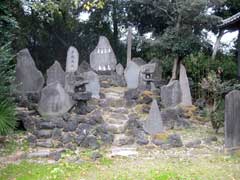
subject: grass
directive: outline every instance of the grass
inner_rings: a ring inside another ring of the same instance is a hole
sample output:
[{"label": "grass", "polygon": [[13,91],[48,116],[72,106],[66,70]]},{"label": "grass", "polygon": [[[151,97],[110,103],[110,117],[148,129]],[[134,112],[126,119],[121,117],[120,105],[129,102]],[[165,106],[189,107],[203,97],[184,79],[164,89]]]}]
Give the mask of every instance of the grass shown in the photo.
[{"label": "grass", "polygon": [[80,164],[62,162],[55,164],[44,164],[32,163],[27,161],[23,161],[19,164],[13,164],[9,165],[0,171],[0,180],[56,180],[122,180],[193,180],[234,180],[240,179],[240,156],[229,156],[217,155],[213,157],[190,159],[173,158],[153,159],[136,158],[132,159],[121,158],[109,159],[105,157],[101,158],[98,162],[87,162]]},{"label": "grass", "polygon": [[[195,149],[191,149],[183,147],[167,150],[162,150],[158,148],[145,147],[138,147],[139,156],[134,158],[124,158],[122,157],[108,158],[107,153],[109,149],[103,149],[96,151],[91,150],[69,151],[65,152],[61,160],[55,164],[48,164],[43,161],[40,163],[34,163],[31,161],[23,161],[19,163],[14,162],[0,169],[0,180],[236,180],[240,179],[240,153],[233,156],[227,155],[222,152],[223,138],[223,134],[217,134],[218,141],[208,146],[205,145]],[[171,131],[167,133],[180,133],[185,143],[194,139],[203,139],[210,136],[215,135],[210,128],[200,126],[188,129]],[[18,143],[11,141],[4,148],[6,152],[10,153],[20,149],[23,150],[24,145],[24,141],[16,140],[15,136],[11,139],[15,139]],[[94,162],[91,158],[93,153],[100,152],[103,156],[103,157]],[[78,157],[81,159],[80,163],[68,163],[67,158]],[[16,136],[21,137],[18,133]],[[3,158],[5,156],[0,154]]]}]

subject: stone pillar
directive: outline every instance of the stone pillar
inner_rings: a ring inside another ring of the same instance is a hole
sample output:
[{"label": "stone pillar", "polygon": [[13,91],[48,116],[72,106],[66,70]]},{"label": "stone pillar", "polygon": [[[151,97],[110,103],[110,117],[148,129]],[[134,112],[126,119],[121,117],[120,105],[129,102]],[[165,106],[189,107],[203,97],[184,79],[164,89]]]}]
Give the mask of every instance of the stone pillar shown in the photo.
[{"label": "stone pillar", "polygon": [[131,61],[131,57],[132,43],[132,27],[130,26],[129,25],[128,30],[127,45],[127,64]]},{"label": "stone pillar", "polygon": [[225,100],[225,146],[227,149],[232,151],[240,149],[240,110],[240,91],[236,90],[233,91],[226,95]]},{"label": "stone pillar", "polygon": [[217,39],[215,43],[213,48],[212,59],[213,61],[216,57],[217,51],[218,51],[221,39],[224,34],[223,30],[220,30],[219,35],[218,33]]},{"label": "stone pillar", "polygon": [[237,58],[238,62],[237,60],[238,64],[238,74],[237,74],[239,81],[240,79],[240,28],[238,31],[237,47],[238,56],[237,54],[238,57]]}]

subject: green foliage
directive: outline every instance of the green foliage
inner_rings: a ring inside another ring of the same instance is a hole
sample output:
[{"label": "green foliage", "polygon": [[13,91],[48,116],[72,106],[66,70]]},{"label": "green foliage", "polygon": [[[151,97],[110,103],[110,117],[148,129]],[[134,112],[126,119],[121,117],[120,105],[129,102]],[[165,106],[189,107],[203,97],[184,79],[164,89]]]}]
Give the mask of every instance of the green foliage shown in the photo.
[{"label": "green foliage", "polygon": [[223,127],[224,123],[224,96],[226,83],[223,83],[214,71],[211,71],[206,78],[203,79],[200,85],[202,85],[201,86],[205,92],[205,96],[206,100],[208,100],[209,107],[207,107],[207,117],[210,119],[213,129],[215,129],[217,133],[219,129],[219,128]]},{"label": "green foliage", "polygon": [[140,17],[138,25],[141,33],[153,32],[154,42],[150,43],[151,46],[158,46],[160,52],[161,50],[163,54],[167,55],[171,54],[183,58],[188,55],[192,53],[197,52],[201,49],[206,49],[210,46],[202,37],[202,29],[214,29],[219,21],[221,19],[216,16],[206,13],[206,9],[207,9],[215,5],[215,3],[211,3],[207,0],[190,0],[168,1],[164,1],[150,0],[151,1],[138,0],[134,1],[139,4],[140,8],[140,14],[136,13],[136,18],[133,20],[137,21],[139,16],[141,17],[147,15],[146,19],[142,22]]},{"label": "green foliage", "polygon": [[192,89],[193,97],[196,98],[200,98],[203,96],[201,88],[199,82],[201,82],[203,78],[207,77],[209,72],[211,71],[218,72],[219,77],[224,81],[235,78],[237,74],[237,65],[235,59],[231,56],[223,55],[225,56],[219,56],[216,60],[212,60],[210,56],[202,52],[199,53],[190,55],[185,58],[184,63],[186,67],[188,75],[188,77],[192,79],[193,83],[192,85]]},{"label": "green foliage", "polygon": [[14,129],[16,125],[15,110],[15,106],[11,103],[5,100],[0,102],[0,135],[5,135],[9,133]]},{"label": "green foliage", "polygon": [[0,84],[0,99],[4,99],[8,97],[9,97],[10,93],[10,87],[11,83],[13,80],[14,69],[14,65],[12,63],[13,56],[11,52],[11,49],[10,44],[6,44],[6,45],[0,47],[0,75],[1,79]]},{"label": "green foliage", "polygon": [[11,83],[13,79],[13,73],[14,73],[12,64],[11,63],[13,57],[11,53],[11,49],[9,45],[8,43],[7,45],[0,47],[0,75],[1,79],[0,84],[0,135],[5,135],[9,133],[14,129],[16,125],[15,110],[15,106],[12,101],[12,99],[10,95],[10,89]]},{"label": "green foliage", "polygon": [[2,46],[6,44],[6,43],[11,41],[14,37],[13,36],[13,32],[18,26],[16,19],[13,17],[12,12],[12,6],[16,5],[17,3],[17,1],[16,0],[12,0],[11,2],[7,0],[2,0],[0,4],[0,46]]}]

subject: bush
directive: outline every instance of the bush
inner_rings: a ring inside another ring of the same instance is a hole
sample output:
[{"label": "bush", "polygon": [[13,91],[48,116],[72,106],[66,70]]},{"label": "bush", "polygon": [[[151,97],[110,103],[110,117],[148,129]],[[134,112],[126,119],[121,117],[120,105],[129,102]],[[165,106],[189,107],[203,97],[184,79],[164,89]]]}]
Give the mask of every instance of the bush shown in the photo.
[{"label": "bush", "polygon": [[12,56],[10,44],[3,45],[5,46],[0,47],[0,78],[1,76],[0,85],[0,135],[5,135],[15,128],[16,124],[15,111],[15,106],[13,102],[13,99],[10,94],[10,89],[11,83],[13,79],[14,67],[12,63],[13,56]]},{"label": "bush", "polygon": [[191,86],[192,92],[192,94],[195,99],[203,97],[204,95],[202,91],[201,87],[198,82],[201,82],[203,78],[207,77],[208,75],[211,71],[216,72],[218,72],[219,78],[219,80],[226,81],[230,79],[233,79],[237,77],[237,65],[235,59],[231,56],[222,55],[222,56],[217,59],[213,60],[212,60],[210,56],[200,52],[200,53],[196,54],[192,54],[185,58],[184,63],[186,67],[188,75],[188,77],[192,79],[193,83],[192,88]]},{"label": "bush", "polygon": [[7,134],[16,127],[15,109],[15,107],[12,103],[5,100],[0,102],[0,135],[5,135]]}]

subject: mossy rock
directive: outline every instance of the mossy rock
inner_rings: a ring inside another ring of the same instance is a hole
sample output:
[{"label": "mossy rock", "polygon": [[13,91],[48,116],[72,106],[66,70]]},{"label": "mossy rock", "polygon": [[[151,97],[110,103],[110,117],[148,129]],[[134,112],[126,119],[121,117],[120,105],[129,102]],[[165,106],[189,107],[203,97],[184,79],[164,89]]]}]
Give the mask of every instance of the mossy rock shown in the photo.
[{"label": "mossy rock", "polygon": [[169,134],[165,132],[164,133],[160,133],[153,135],[152,139],[155,140],[166,141],[164,142],[168,141]]}]

